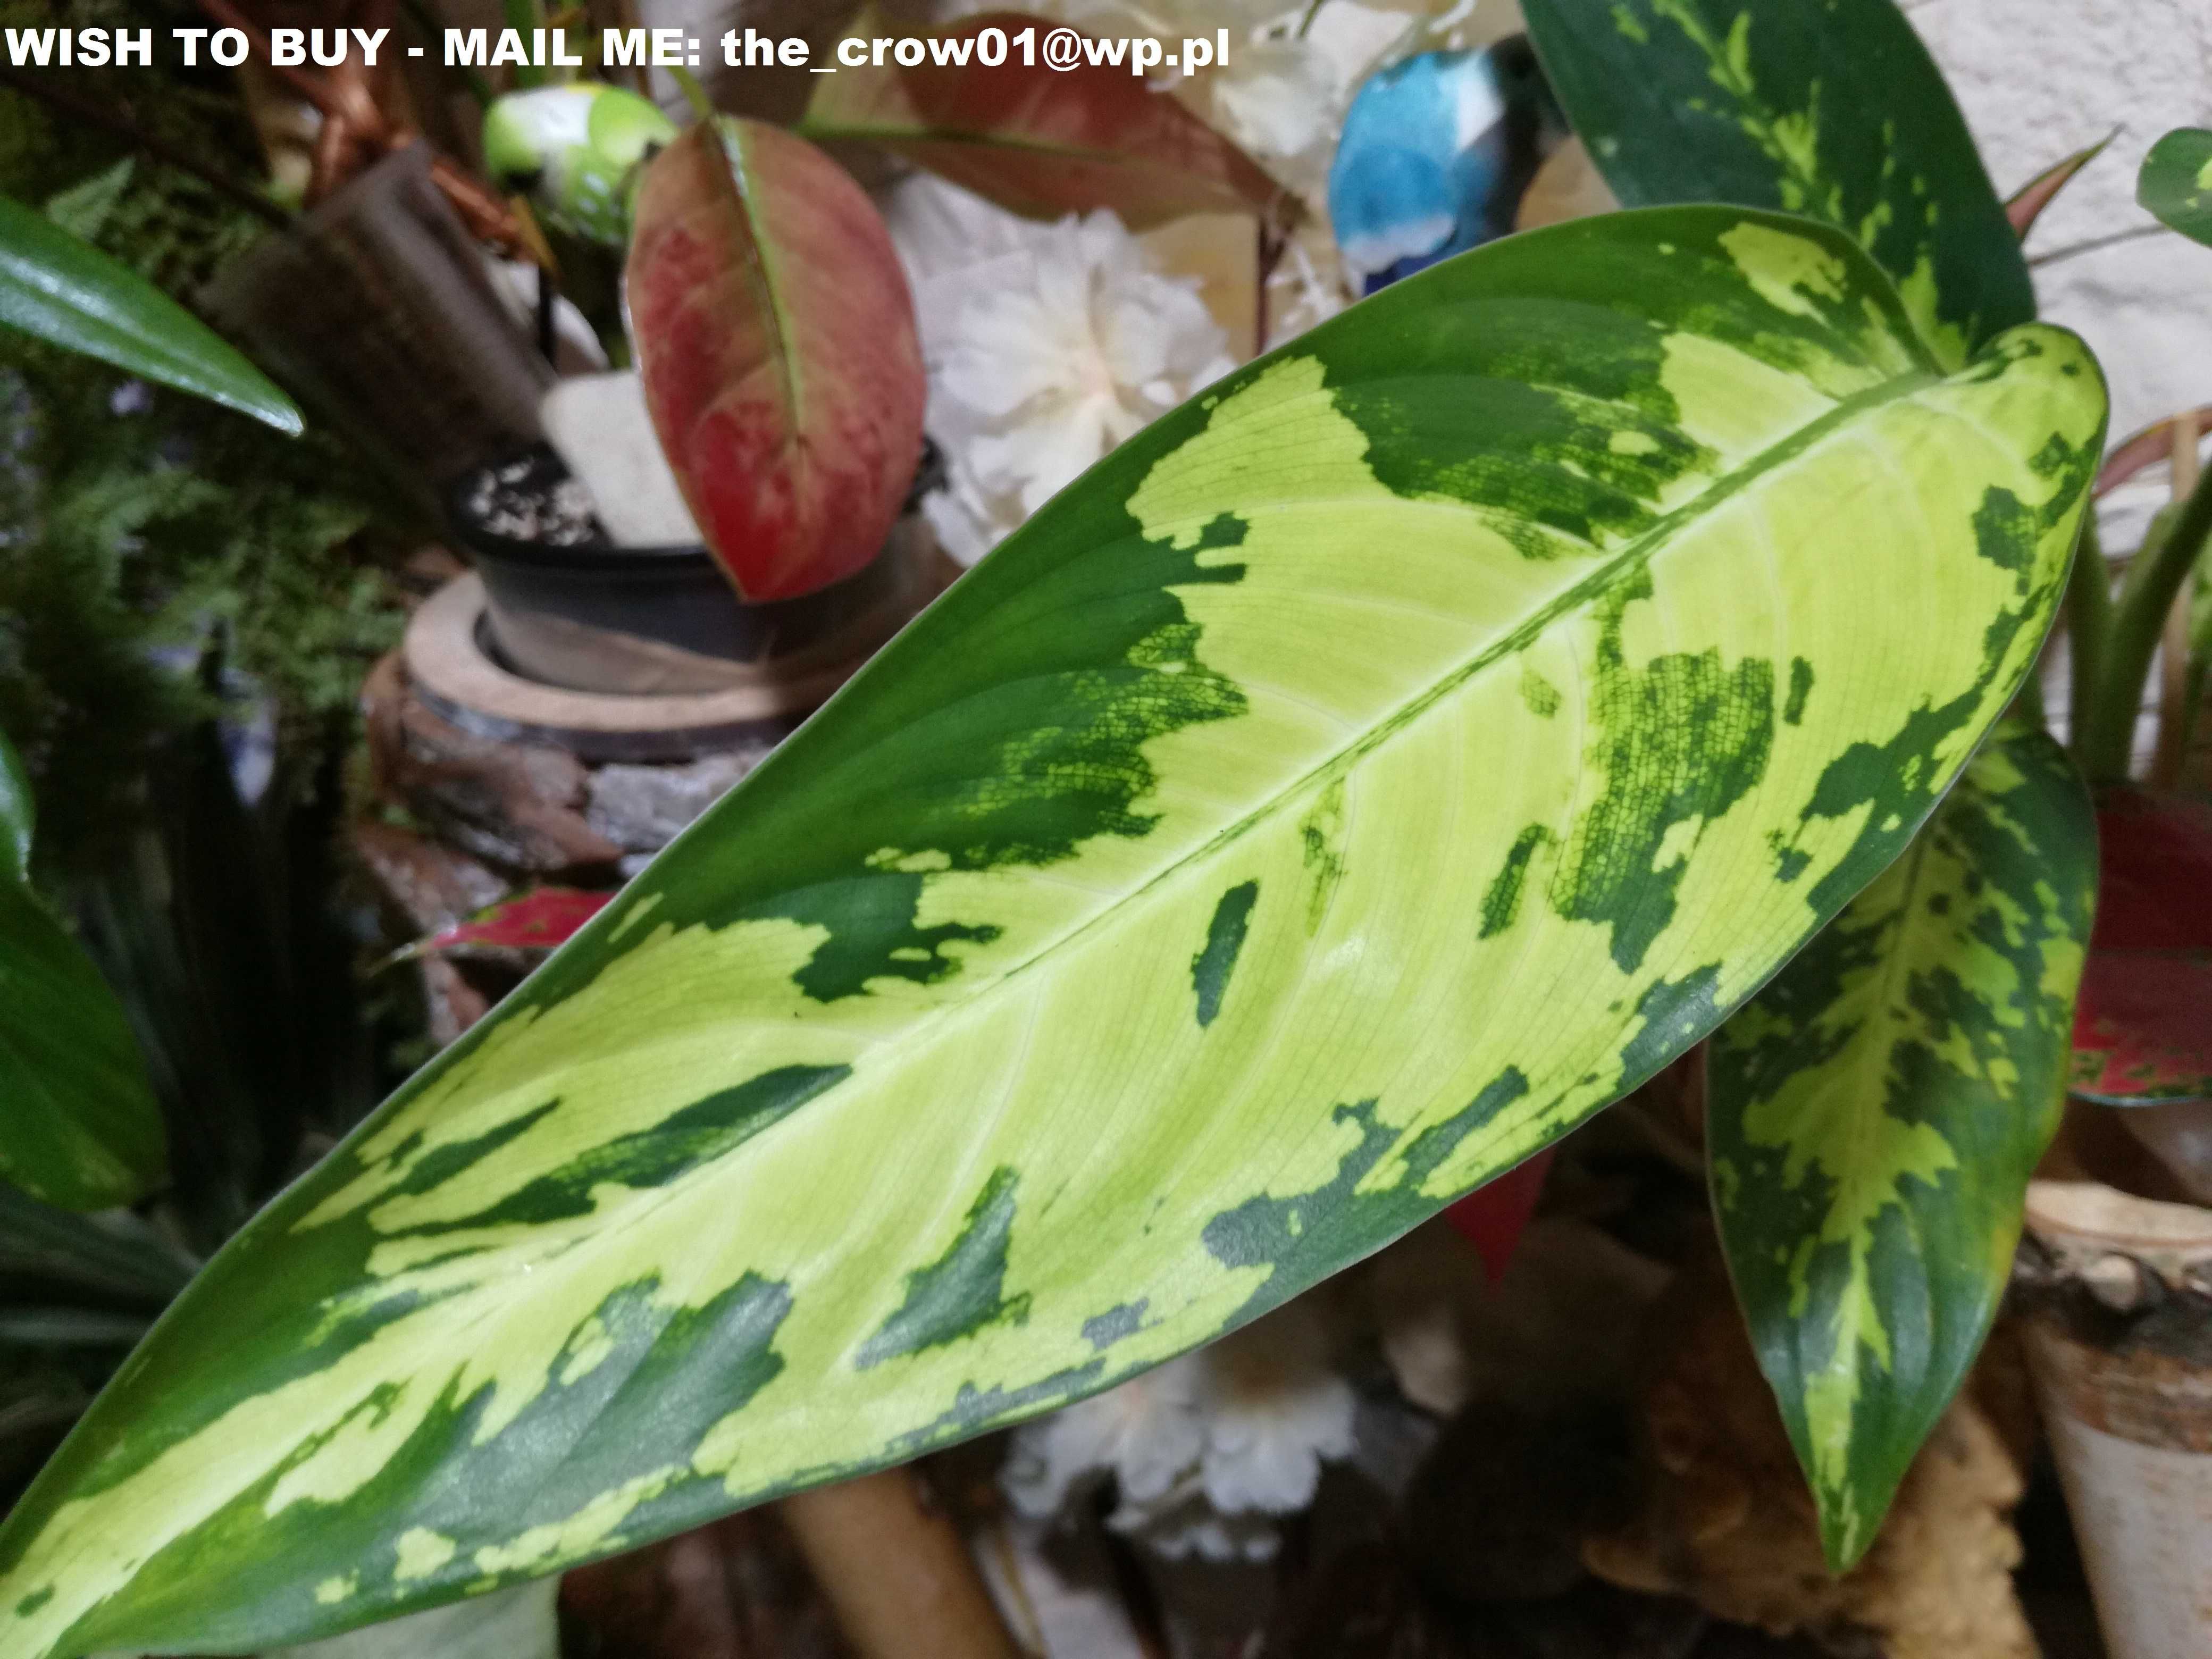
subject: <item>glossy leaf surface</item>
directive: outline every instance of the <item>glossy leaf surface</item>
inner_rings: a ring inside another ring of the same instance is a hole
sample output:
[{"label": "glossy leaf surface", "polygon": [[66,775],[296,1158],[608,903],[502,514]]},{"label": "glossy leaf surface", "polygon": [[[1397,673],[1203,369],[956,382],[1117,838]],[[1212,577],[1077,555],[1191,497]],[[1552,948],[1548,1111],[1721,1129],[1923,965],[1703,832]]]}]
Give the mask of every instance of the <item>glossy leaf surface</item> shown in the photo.
[{"label": "glossy leaf surface", "polygon": [[26,774],[12,746],[0,735],[0,1176],[44,1203],[70,1210],[95,1210],[133,1200],[159,1180],[166,1167],[166,1134],[132,1032],[114,994],[78,944],[33,892],[27,879],[34,823],[33,799]]},{"label": "glossy leaf surface", "polygon": [[125,371],[241,411],[290,434],[302,430],[300,413],[289,398],[240,354],[163,292],[132,270],[20,203],[0,197],[0,325],[21,331],[52,345],[99,359]]},{"label": "glossy leaf surface", "polygon": [[1508,239],[1404,281],[1224,380],[1090,471],[967,575],[555,956],[209,1266],[0,1531],[0,1638],[12,1655],[131,1646],[232,1652],[326,1632],[616,1551],[775,1493],[880,1466],[1099,1389],[1263,1313],[1546,1145],[1698,1040],[1899,853],[2028,670],[2049,622],[2103,433],[2102,381],[2072,335],[2031,326],[1949,379],[1936,373],[1887,282],[1848,240],[1808,222],[1695,207],[1589,220]]},{"label": "glossy leaf surface", "polygon": [[2147,155],[2139,174],[2137,198],[2142,205],[2171,228],[2201,243],[2212,246],[2212,130],[2179,129],[2162,137]]},{"label": "glossy leaf surface", "polygon": [[1990,335],[2034,316],[2034,294],[2015,236],[1942,74],[1893,0],[1828,0],[1819,5],[1771,0],[1526,0],[1527,22],[1557,94],[1607,181],[1625,205],[1714,200],[1811,214],[1856,237],[1898,281],[1910,312],[1943,364],[1954,366]]},{"label": "glossy leaf surface", "polygon": [[1709,1051],[1708,1139],[1716,1214],[1754,1344],[1817,1501],[1830,1565],[1840,1571],[1864,1552],[1908,1466],[1978,1353],[2008,1279],[2027,1181],[2056,1125],[2063,1097],[2073,1005],[2095,900],[2096,831],[2086,791],[2061,748],[2042,731],[2014,723],[1992,739],[1911,848],[1717,1034]]},{"label": "glossy leaf surface", "polygon": [[647,166],[638,189],[625,282],[633,340],[649,412],[695,521],[744,598],[755,603],[799,597],[854,574],[878,553],[907,497],[921,454],[924,376],[911,299],[887,229],[871,200],[847,173],[810,143],[757,122],[725,119],[694,125]]},{"label": "glossy leaf surface", "polygon": [[2201,801],[2120,788],[2102,794],[2099,809],[2101,879],[2100,902],[2081,990],[2075,1039],[2075,1092],[2103,1103],[2126,1105],[2212,1097],[2212,807]]},{"label": "glossy leaf surface", "polygon": [[[824,140],[859,140],[883,147],[1016,213],[1047,220],[1107,207],[1137,230],[1194,213],[1255,212],[1288,224],[1301,213],[1297,200],[1246,154],[1178,102],[1123,66],[1088,61],[1066,70],[1024,61],[1015,46],[995,66],[980,61],[975,48],[985,32],[1071,33],[1048,18],[998,11],[963,19],[929,36],[930,57],[919,65],[842,66],[820,80],[799,131]],[[876,26],[865,15],[853,38],[867,46]]]}]

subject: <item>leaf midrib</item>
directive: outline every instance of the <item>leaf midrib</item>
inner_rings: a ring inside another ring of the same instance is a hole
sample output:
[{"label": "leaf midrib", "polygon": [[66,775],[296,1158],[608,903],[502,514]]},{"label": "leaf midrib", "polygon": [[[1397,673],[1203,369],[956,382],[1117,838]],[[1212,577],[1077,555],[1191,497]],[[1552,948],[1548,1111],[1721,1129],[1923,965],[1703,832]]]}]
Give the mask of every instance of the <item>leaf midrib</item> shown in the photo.
[{"label": "leaf midrib", "polygon": [[[966,995],[948,994],[939,1004],[859,1051],[868,1054],[902,1044],[920,1030],[1013,982],[1197,862],[1200,862],[1362,758],[1482,671],[1523,648],[1563,617],[1595,599],[1620,579],[1663,550],[1680,530],[1808,450],[1857,416],[1942,382],[1942,376],[1923,369],[1855,395],[1739,465],[1657,521],[1575,582],[1535,609],[1524,622],[1489,645],[1272,793],[1265,802],[1225,824],[1211,836],[993,978],[977,982]],[[1402,497],[1415,503],[1438,498]]]}]

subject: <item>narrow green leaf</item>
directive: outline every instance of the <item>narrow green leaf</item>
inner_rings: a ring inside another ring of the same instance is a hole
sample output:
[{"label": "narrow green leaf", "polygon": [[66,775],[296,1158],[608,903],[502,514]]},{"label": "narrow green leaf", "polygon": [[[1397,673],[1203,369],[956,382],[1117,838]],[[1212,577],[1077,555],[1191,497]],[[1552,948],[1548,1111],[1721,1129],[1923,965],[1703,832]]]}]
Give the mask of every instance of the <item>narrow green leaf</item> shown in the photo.
[{"label": "narrow green leaf", "polygon": [[1593,219],[1504,240],[1398,284],[1222,381],[1085,474],[961,581],[531,978],[204,1269],[0,1530],[0,1645],[26,1658],[100,1648],[255,1650],[556,1571],[775,1494],[890,1463],[1102,1389],[1272,1309],[1560,1135],[1706,1033],[1900,851],[2030,668],[2053,610],[2101,441],[2106,399],[2094,360],[2063,331],[2025,327],[1945,379],[1878,267],[1826,227],[1734,209],[1680,208]]},{"label": "narrow green leaf", "polygon": [[2082,148],[2043,170],[2004,202],[2007,219],[2019,239],[2024,242],[2042,214],[2069,183],[2110,145],[2118,131],[2094,144]]},{"label": "narrow green leaf", "polygon": [[2073,1011],[2096,892],[2096,831],[2087,794],[2063,750],[2044,732],[2015,721],[1994,738],[1909,850],[1720,1030],[1711,1044],[1708,1130],[1715,1206],[1734,1278],[1760,1359],[1818,1504],[1829,1564],[1840,1571],[1864,1553],[1913,1456],[1963,1381],[1994,1318],[2018,1239],[2026,1183],[2057,1125],[2064,1094]]},{"label": "narrow green leaf", "polygon": [[0,1307],[0,1346],[27,1348],[130,1348],[143,1336],[150,1321],[146,1316],[82,1308]]},{"label": "narrow green leaf", "polygon": [[2171,228],[2198,242],[2212,246],[2212,130],[2179,129],[2164,135],[2147,155],[2139,174],[2137,196],[2140,204]]},{"label": "narrow green leaf", "polygon": [[302,430],[300,413],[289,399],[242,356],[152,283],[20,203],[0,197],[0,325],[17,329],[57,347],[97,358],[123,370],[241,411],[289,434]]},{"label": "narrow green leaf", "polygon": [[1614,195],[1626,205],[1715,200],[1810,214],[1846,230],[1898,281],[1913,319],[1948,368],[1997,332],[2034,316],[2032,283],[2015,236],[1942,74],[1893,0],[1827,0],[1822,4],[1758,3],[1758,0],[1525,0],[1527,24],[1556,91]]},{"label": "narrow green leaf", "polygon": [[35,805],[27,774],[20,757],[4,733],[0,733],[0,882],[27,883],[35,819]]},{"label": "narrow green leaf", "polygon": [[[27,774],[13,746],[0,734],[0,1177],[46,1204],[72,1210],[97,1210],[134,1200],[158,1181],[167,1168],[163,1122],[124,1012],[95,967],[27,884],[36,811]],[[4,1227],[9,1206],[0,1200],[0,1227]]]},{"label": "narrow green leaf", "polygon": [[163,1121],[124,1010],[80,945],[25,885],[0,881],[0,1177],[44,1202],[70,1210],[97,1210],[135,1200],[159,1182],[167,1167]]},{"label": "narrow green leaf", "polygon": [[166,1304],[191,1277],[194,1265],[137,1217],[123,1211],[108,1217],[89,1217],[42,1205],[11,1186],[0,1182],[0,1279],[128,1300],[156,1310]]}]

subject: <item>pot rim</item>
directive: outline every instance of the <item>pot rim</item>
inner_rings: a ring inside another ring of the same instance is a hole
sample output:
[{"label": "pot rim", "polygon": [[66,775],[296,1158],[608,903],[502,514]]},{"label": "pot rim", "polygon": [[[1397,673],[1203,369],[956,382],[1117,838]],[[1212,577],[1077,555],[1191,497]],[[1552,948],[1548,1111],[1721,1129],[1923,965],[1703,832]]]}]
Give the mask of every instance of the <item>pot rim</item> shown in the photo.
[{"label": "pot rim", "polygon": [[[463,471],[441,493],[446,516],[457,538],[471,555],[506,560],[516,565],[601,574],[669,573],[690,570],[702,564],[720,568],[720,562],[702,542],[625,547],[604,539],[574,544],[544,543],[486,530],[468,508],[469,497],[485,474],[520,464],[532,464],[544,468],[547,483],[556,483],[572,476],[551,445],[538,440]],[[924,496],[944,483],[943,457],[927,436],[912,484],[902,508],[902,517],[916,510]],[[833,592],[860,578],[863,571],[820,592]],[[819,593],[799,596],[802,599],[817,599]]]}]

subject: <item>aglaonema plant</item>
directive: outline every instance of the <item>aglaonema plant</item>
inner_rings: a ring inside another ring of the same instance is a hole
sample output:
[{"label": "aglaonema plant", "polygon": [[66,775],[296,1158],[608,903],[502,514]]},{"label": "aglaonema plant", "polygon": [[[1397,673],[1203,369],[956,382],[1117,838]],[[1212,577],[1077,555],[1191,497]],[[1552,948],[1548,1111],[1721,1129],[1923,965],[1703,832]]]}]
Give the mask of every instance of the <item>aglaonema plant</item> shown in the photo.
[{"label": "aglaonema plant", "polygon": [[1938,355],[1893,282],[1850,237],[1803,217],[1692,205],[1600,217],[1499,242],[1407,280],[1230,376],[1085,474],[954,587],[513,995],[240,1234],[179,1299],[0,1529],[0,1628],[9,1652],[234,1651],[313,1637],[565,1568],[774,1495],[886,1465],[1104,1388],[1266,1311],[1547,1144],[1706,1036],[1905,849],[2026,678],[2057,605],[2102,438],[2106,400],[2094,361],[2063,330],[2010,327],[1961,362]]},{"label": "aglaonema plant", "polygon": [[[867,194],[810,139],[878,145],[954,180],[1013,212],[1048,218],[1107,207],[1139,229],[1197,211],[1250,211],[1269,228],[1293,222],[1298,204],[1255,162],[1179,103],[1118,68],[1094,64],[1062,71],[1005,54],[994,64],[977,58],[978,36],[1053,26],[1017,13],[994,13],[949,25],[921,64],[850,64],[819,88],[795,136],[759,121],[714,115],[693,82],[699,120],[681,134],[656,107],[608,84],[538,88],[497,100],[486,112],[486,164],[504,185],[527,191],[550,224],[627,252],[623,284],[637,368],[660,447],[704,539],[743,598],[756,604],[797,598],[854,575],[878,554],[908,493],[921,438],[926,387],[914,310],[889,231]],[[866,12],[854,25],[863,44],[879,24]]]}]

